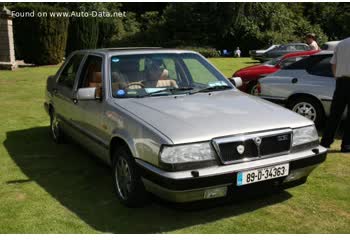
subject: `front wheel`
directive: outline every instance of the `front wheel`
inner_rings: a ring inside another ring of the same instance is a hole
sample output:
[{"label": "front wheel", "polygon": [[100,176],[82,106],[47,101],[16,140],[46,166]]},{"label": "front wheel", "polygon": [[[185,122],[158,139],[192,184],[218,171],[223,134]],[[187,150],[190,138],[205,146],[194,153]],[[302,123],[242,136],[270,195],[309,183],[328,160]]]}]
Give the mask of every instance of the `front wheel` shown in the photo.
[{"label": "front wheel", "polygon": [[321,127],[324,122],[324,113],[322,105],[317,101],[314,99],[306,97],[301,97],[292,101],[289,106],[291,110],[313,121],[317,127]]},{"label": "front wheel", "polygon": [[114,152],[113,157],[113,178],[114,188],[118,198],[120,202],[128,207],[140,207],[144,205],[147,201],[148,197],[143,184],[137,170],[135,162],[128,148],[124,147],[120,147]]}]

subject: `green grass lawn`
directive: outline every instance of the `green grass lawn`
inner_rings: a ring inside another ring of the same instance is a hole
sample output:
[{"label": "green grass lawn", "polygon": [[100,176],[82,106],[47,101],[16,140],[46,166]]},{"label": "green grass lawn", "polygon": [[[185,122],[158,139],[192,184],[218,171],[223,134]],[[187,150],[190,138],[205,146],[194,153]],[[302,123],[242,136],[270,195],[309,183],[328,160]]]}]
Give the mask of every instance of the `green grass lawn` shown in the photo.
[{"label": "green grass lawn", "polygon": [[[326,162],[314,171],[306,184],[274,195],[269,195],[192,211],[184,210],[157,200],[140,209],[128,209],[118,203],[112,190],[110,170],[75,144],[56,145],[51,140],[48,133],[48,118],[43,107],[46,76],[56,72],[58,66],[24,68],[13,71],[0,71],[0,233],[164,233],[341,233],[350,233],[350,156],[336,152],[330,153]],[[241,67],[252,64],[250,59],[215,58],[210,60],[228,76]],[[339,141],[337,141],[333,150],[339,150]]]}]

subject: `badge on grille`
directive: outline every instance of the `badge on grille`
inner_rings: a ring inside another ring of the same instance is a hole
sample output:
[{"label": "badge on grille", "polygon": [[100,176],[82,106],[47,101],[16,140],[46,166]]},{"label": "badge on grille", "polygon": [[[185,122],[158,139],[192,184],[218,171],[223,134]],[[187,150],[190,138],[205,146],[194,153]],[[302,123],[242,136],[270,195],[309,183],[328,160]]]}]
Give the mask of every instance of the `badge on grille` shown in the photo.
[{"label": "badge on grille", "polygon": [[236,151],[240,154],[243,154],[245,150],[245,149],[244,145],[238,145],[236,149],[238,150]]},{"label": "badge on grille", "polygon": [[259,146],[261,144],[262,140],[260,137],[256,137],[254,140],[257,145]]}]

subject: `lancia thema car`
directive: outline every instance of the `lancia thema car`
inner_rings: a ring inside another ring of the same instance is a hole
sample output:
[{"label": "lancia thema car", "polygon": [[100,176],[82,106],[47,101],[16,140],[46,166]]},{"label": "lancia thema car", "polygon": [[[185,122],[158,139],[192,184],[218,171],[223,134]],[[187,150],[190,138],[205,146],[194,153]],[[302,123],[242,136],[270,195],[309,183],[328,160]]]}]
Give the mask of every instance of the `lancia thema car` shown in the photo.
[{"label": "lancia thema car", "polygon": [[[112,167],[114,188],[119,201],[130,207],[142,205],[145,201],[149,192],[168,200],[178,202],[186,202],[223,197],[230,194],[239,194],[240,190],[255,187],[289,187],[304,183],[312,170],[326,158],[326,149],[319,145],[317,132],[312,121],[276,105],[241,92],[198,52],[155,48],[128,48],[126,49],[107,49],[78,51],[71,54],[56,75],[48,78],[45,107],[50,117],[50,128],[53,139],[58,143],[63,142],[68,136],[83,146]],[[238,86],[241,82],[239,78],[231,80]]]}]

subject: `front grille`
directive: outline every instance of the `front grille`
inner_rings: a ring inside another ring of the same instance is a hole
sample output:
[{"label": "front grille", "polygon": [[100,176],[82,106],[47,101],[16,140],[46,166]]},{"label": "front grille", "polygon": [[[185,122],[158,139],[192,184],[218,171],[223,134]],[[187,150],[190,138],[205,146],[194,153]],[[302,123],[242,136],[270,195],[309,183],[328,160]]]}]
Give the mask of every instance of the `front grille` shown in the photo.
[{"label": "front grille", "polygon": [[[250,134],[241,136],[218,139],[215,139],[213,142],[216,149],[221,160],[225,164],[232,163],[250,160],[258,159],[274,155],[281,155],[290,151],[292,138],[292,133],[289,129],[287,130],[280,130],[266,133]],[[238,151],[241,150],[241,153]]]},{"label": "front grille", "polygon": [[262,138],[262,142],[260,146],[260,150],[261,156],[264,156],[273,154],[277,154],[283,152],[289,151],[290,150],[291,142],[291,134],[281,134],[281,135],[266,137]]},{"label": "front grille", "polygon": [[[252,140],[249,140],[245,141],[233,142],[223,143],[219,145],[222,159],[225,161],[237,160],[241,160],[245,158],[255,158],[259,156],[258,153],[258,149],[256,146],[255,142]],[[239,154],[237,148],[239,145],[243,145],[245,150],[245,154]]]}]

